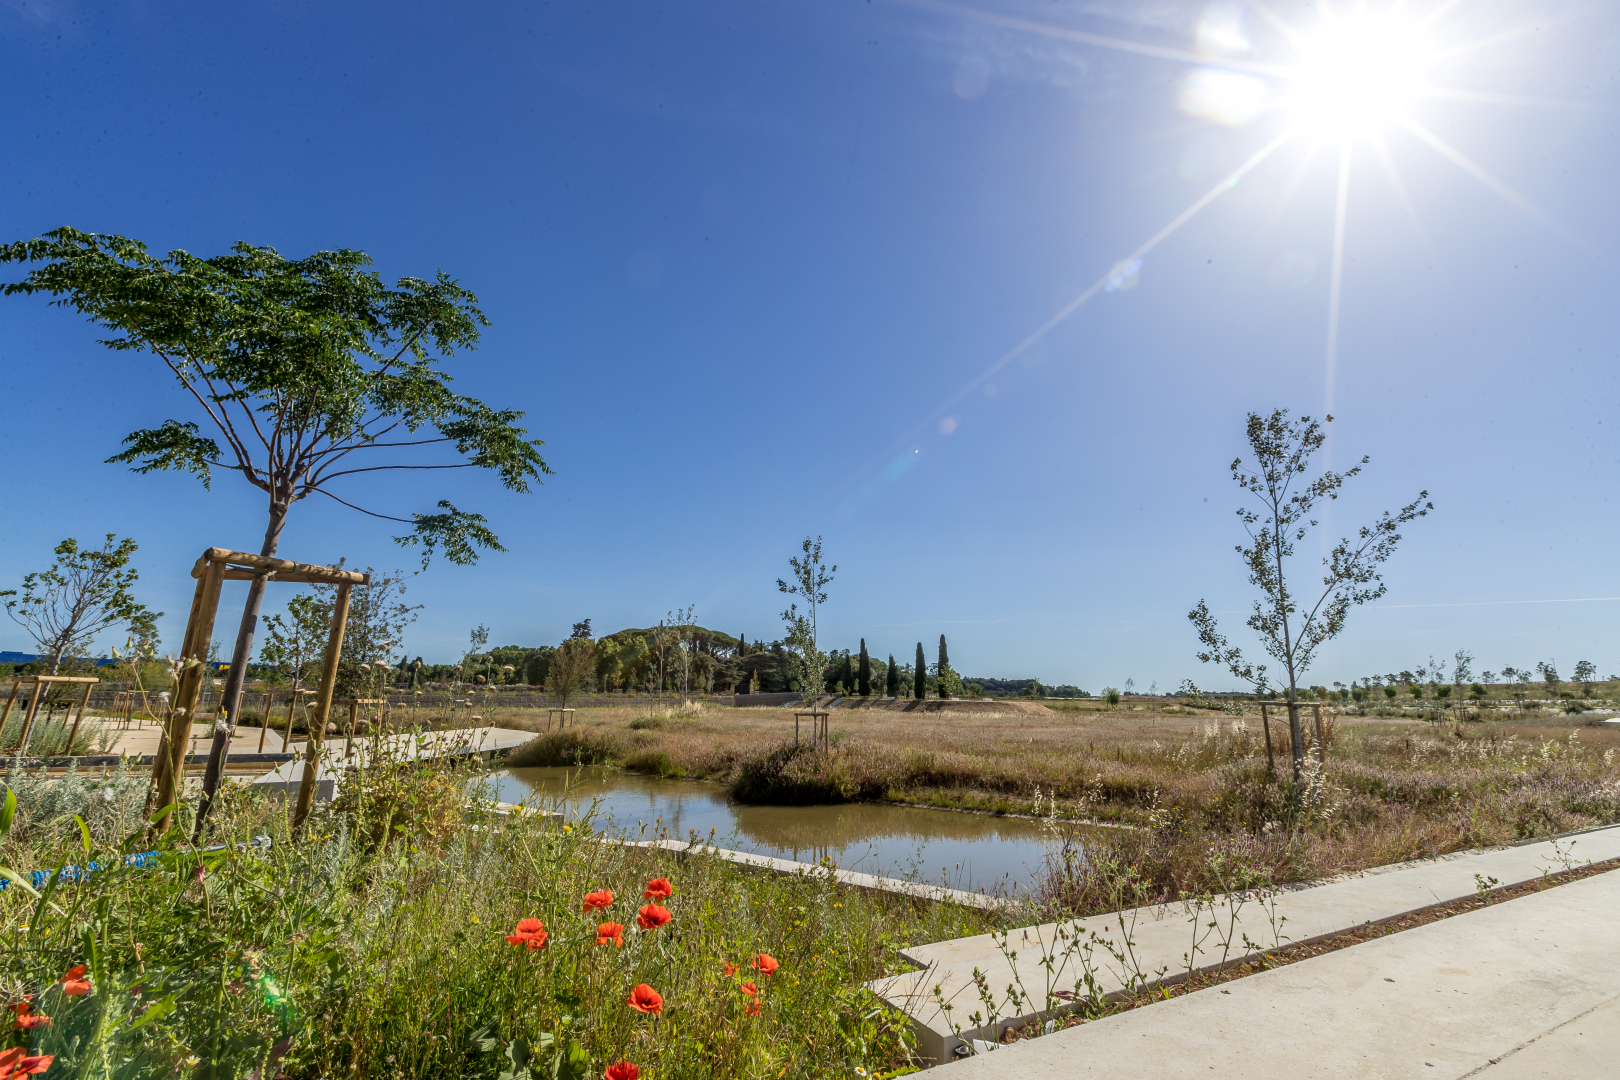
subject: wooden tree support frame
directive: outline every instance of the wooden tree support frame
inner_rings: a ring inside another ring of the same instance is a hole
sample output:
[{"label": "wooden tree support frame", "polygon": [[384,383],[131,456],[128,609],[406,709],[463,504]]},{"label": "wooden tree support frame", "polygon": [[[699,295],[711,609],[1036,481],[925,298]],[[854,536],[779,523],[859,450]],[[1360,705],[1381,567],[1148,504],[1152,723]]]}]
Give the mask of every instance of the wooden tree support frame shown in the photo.
[{"label": "wooden tree support frame", "polygon": [[[207,659],[223,583],[228,580],[250,580],[258,577],[286,583],[334,585],[337,589],[321,681],[307,743],[305,763],[292,823],[293,834],[297,835],[313,804],[317,768],[334,689],[353,585],[369,585],[367,574],[212,547],[204,550],[191,571],[197,582],[180,655],[181,671],[176,681],[154,766],[153,778],[157,808],[170,808],[176,803],[184,761],[204,677],[208,671]],[[153,825],[158,832],[166,831],[172,823],[172,813],[166,811]]]},{"label": "wooden tree support frame", "polygon": [[74,718],[66,752],[71,753],[72,744],[83,718],[91,689],[101,681],[96,677],[84,677],[36,675],[32,676],[15,676],[10,679],[11,689],[4,710],[0,715],[0,731],[4,728],[22,686],[31,686],[35,688],[26,710],[23,730],[16,755],[18,762],[25,756],[40,705],[52,684],[83,684],[83,691],[76,705],[70,703],[69,712]]},{"label": "wooden tree support frame", "polygon": [[829,728],[830,712],[812,710],[812,711],[795,711],[795,746],[800,744],[800,723],[802,718],[809,718],[811,729],[811,743],[814,748],[823,749],[830,753],[830,733]]}]

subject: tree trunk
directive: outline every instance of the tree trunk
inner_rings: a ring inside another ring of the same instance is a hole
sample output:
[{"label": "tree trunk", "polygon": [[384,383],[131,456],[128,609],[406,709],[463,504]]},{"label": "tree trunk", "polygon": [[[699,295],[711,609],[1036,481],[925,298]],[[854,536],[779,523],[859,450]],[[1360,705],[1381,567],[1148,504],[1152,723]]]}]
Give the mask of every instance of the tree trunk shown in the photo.
[{"label": "tree trunk", "polygon": [[[194,837],[200,840],[206,831],[209,812],[223,777],[226,759],[239,714],[242,694],[253,647],[255,633],[267,581],[265,574],[256,574],[251,580],[217,717],[196,818]],[[272,558],[276,553],[287,510],[286,506],[272,503],[270,517],[260,554]],[[313,740],[318,735],[311,730],[308,737]]]}]

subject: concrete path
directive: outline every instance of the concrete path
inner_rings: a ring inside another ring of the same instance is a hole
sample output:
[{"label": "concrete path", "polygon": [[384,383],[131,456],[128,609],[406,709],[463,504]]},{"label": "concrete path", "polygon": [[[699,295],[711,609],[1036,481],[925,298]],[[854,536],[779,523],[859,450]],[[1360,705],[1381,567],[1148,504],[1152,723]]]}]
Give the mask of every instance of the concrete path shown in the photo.
[{"label": "concrete path", "polygon": [[[536,733],[524,730],[485,727],[428,732],[419,736],[403,734],[383,736],[383,753],[386,757],[415,759],[442,755],[457,756],[476,754],[488,759],[493,753],[512,749],[533,740]],[[351,741],[341,738],[325,739],[316,775],[316,798],[324,801],[333,797],[337,777],[345,770],[361,767],[371,759],[373,738],[360,735]],[[289,749],[300,756],[253,780],[256,789],[280,793],[296,792],[301,784],[305,765],[303,755],[308,741],[295,741]]]},{"label": "concrete path", "polygon": [[1305,942],[1474,894],[1480,879],[1509,886],[1575,865],[1620,857],[1620,826],[1559,840],[1460,855],[1379,869],[1307,888],[1280,891],[1270,900],[1221,900],[1196,912],[1181,903],[1011,931],[1002,946],[992,934],[910,948],[901,954],[923,968],[868,984],[878,995],[911,1016],[920,1056],[933,1061],[949,1060],[963,1040],[995,1041],[1008,1026],[1022,1026],[1037,1016],[1075,1008],[1070,997],[1086,997],[1088,977],[1101,994],[1111,996],[1237,962],[1259,950]]},{"label": "concrete path", "polygon": [[759,854],[712,847],[706,844],[672,840],[652,841],[626,841],[619,841],[635,847],[656,847],[676,854],[677,858],[693,852],[711,855],[736,864],[777,874],[794,875],[826,876],[847,886],[864,890],[885,892],[988,910],[996,910],[1014,903],[1006,899],[920,882],[889,878],[839,869],[829,869],[820,865],[776,858]]},{"label": "concrete path", "polygon": [[1053,1034],[996,1049],[942,1067],[941,1080],[1083,1078],[1163,1080],[1285,1077],[1522,1080],[1551,1077],[1585,1080],[1620,1075],[1620,935],[1613,933],[1613,913],[1620,908],[1620,873],[1610,872]]}]

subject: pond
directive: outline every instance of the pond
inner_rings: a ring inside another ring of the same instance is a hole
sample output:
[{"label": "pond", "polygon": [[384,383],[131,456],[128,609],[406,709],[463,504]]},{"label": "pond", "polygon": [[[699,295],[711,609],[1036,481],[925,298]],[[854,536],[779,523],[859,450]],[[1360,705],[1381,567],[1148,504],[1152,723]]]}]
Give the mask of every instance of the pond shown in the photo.
[{"label": "pond", "polygon": [[869,803],[782,807],[742,805],[729,799],[719,785],[663,778],[597,767],[565,768],[508,768],[492,774],[498,800],[515,803],[537,797],[567,799],[570,814],[585,812],[595,800],[599,824],[630,838],[662,836],[685,841],[693,831],[706,840],[712,829],[717,846],[803,862],[832,858],[841,869],[890,877],[913,877],[965,890],[1012,893],[1026,888],[1040,872],[1048,845],[1044,826],[1032,820]]}]

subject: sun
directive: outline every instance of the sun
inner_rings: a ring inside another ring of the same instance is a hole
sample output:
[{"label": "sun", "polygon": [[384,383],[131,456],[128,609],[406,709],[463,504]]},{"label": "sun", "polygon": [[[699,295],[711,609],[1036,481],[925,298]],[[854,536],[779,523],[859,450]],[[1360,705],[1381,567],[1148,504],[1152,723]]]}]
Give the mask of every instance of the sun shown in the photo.
[{"label": "sun", "polygon": [[1287,80],[1286,104],[1299,130],[1319,137],[1348,136],[1373,131],[1404,116],[1435,56],[1421,28],[1393,11],[1375,14],[1362,11],[1336,17],[1329,16],[1317,33],[1297,39],[1301,59]]}]

